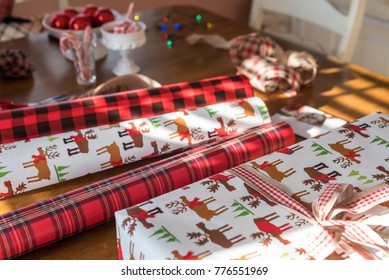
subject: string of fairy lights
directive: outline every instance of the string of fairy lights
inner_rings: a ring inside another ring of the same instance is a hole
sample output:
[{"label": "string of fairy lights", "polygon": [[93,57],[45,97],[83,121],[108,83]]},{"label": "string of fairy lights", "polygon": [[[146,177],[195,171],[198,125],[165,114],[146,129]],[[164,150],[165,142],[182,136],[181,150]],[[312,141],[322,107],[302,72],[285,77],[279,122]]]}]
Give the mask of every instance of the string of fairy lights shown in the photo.
[{"label": "string of fairy lights", "polygon": [[[201,28],[205,28],[206,30],[210,30],[214,28],[214,23],[205,21],[202,14],[198,13],[190,16],[188,24],[183,24],[185,23],[175,21],[171,15],[166,15],[159,20],[155,23],[155,27],[162,33],[162,38],[165,42],[166,47],[171,48],[173,47],[176,40],[182,38],[181,32],[183,28],[188,28],[192,29]],[[134,21],[140,21],[140,14],[136,14],[132,17]]]}]

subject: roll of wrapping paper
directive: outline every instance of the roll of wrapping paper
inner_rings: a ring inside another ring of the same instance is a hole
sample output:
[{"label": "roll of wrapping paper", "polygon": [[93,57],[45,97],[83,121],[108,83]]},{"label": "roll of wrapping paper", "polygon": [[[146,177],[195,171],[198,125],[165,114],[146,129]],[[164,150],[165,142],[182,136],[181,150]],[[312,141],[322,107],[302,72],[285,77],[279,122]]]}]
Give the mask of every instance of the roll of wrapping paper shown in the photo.
[{"label": "roll of wrapping paper", "polygon": [[237,136],[229,136],[213,143],[195,148],[168,158],[77,189],[38,203],[18,209],[0,216],[0,259],[9,259],[53,242],[75,234],[81,231],[102,223],[113,218],[116,211],[132,206],[184,186],[245,162],[292,144],[295,140],[293,131],[289,125],[285,123],[266,124],[259,128],[254,128]]},{"label": "roll of wrapping paper", "polygon": [[114,123],[131,119],[144,117],[182,110],[187,110],[212,104],[232,101],[253,96],[252,86],[246,77],[238,75],[209,78],[197,81],[172,84],[150,89],[140,89],[107,95],[90,97],[44,105],[0,111],[0,145],[20,140],[27,140],[38,137]]},{"label": "roll of wrapping paper", "polygon": [[61,182],[137,161],[179,151],[211,141],[218,137],[222,137],[270,122],[270,117],[266,105],[257,96],[237,101],[220,103],[182,112],[177,112],[126,121],[108,125],[84,129],[31,139],[30,141],[19,141],[15,142],[0,154],[0,176],[2,180],[7,182],[7,186],[0,185],[0,198],[15,195]]}]

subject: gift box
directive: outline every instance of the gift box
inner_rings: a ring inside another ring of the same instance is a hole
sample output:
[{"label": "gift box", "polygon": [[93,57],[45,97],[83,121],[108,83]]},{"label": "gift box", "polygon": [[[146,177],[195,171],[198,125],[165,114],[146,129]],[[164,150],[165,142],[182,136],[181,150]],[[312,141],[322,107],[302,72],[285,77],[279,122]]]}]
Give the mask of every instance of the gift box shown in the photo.
[{"label": "gift box", "polygon": [[388,211],[389,191],[389,156],[389,115],[375,113],[320,136],[300,142],[209,177],[169,193],[115,213],[119,258],[126,259],[327,259],[382,259],[389,255],[388,239],[389,219]]}]

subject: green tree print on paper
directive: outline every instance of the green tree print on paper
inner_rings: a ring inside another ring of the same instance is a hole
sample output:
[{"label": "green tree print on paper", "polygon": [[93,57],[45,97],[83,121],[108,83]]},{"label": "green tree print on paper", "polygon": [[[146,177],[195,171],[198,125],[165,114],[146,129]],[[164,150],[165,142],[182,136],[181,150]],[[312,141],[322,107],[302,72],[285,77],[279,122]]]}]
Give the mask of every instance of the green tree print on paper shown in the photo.
[{"label": "green tree print on paper", "polygon": [[61,172],[71,166],[58,166],[58,168],[55,164],[54,166],[55,170],[58,181],[58,182],[62,182],[66,180],[66,179],[63,178],[64,176],[68,174],[68,172],[61,173]]},{"label": "green tree print on paper", "polygon": [[319,144],[318,144],[314,142],[313,141],[311,147],[316,149],[313,150],[315,151],[313,152],[316,152],[320,151],[321,152],[316,155],[317,156],[332,154],[332,153]]},{"label": "green tree print on paper", "polygon": [[[13,171],[2,171],[4,172],[0,172],[0,178],[1,178],[8,174],[12,172]],[[0,161],[0,170],[1,170],[5,168],[6,168],[6,166],[2,166]]]},{"label": "green tree print on paper", "polygon": [[205,108],[205,109],[208,113],[210,116],[211,117],[212,117],[218,113],[220,111],[213,110],[212,108],[206,107]]},{"label": "green tree print on paper", "polygon": [[160,228],[152,234],[149,238],[156,236],[159,236],[158,240],[163,239],[168,243],[171,242],[177,242],[181,243],[178,239],[163,226],[160,227],[162,228]]},{"label": "green tree print on paper", "polygon": [[263,121],[267,121],[269,118],[268,110],[266,106],[259,106],[257,107],[261,116],[263,120]]},{"label": "green tree print on paper", "polygon": [[150,117],[152,118],[148,118],[154,128],[157,129],[159,126],[160,128],[160,119],[157,117]]}]

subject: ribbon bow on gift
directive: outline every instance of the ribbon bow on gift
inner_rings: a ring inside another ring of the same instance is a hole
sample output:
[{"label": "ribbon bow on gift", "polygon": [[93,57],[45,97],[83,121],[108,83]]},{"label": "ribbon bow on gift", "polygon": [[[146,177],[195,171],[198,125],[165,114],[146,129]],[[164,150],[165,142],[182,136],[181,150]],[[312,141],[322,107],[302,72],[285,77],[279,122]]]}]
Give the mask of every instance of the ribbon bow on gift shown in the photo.
[{"label": "ribbon bow on gift", "polygon": [[[263,194],[269,199],[285,207],[289,210],[296,211],[307,219],[311,224],[321,227],[321,232],[306,251],[311,257],[326,252],[330,255],[338,246],[348,253],[352,252],[356,252],[366,259],[373,259],[377,258],[375,254],[377,250],[389,253],[388,243],[384,241],[385,236],[380,234],[373,230],[372,226],[378,226],[374,224],[369,225],[369,217],[377,217],[381,215],[389,213],[389,207],[379,205],[389,201],[389,185],[383,183],[369,189],[357,195],[354,195],[353,186],[349,184],[329,184],[312,204],[312,213],[290,196],[278,188],[272,185],[246,167],[239,166],[233,169],[234,173],[244,179],[249,185]],[[383,227],[388,226],[383,224],[383,219],[379,219],[379,225]]]}]

